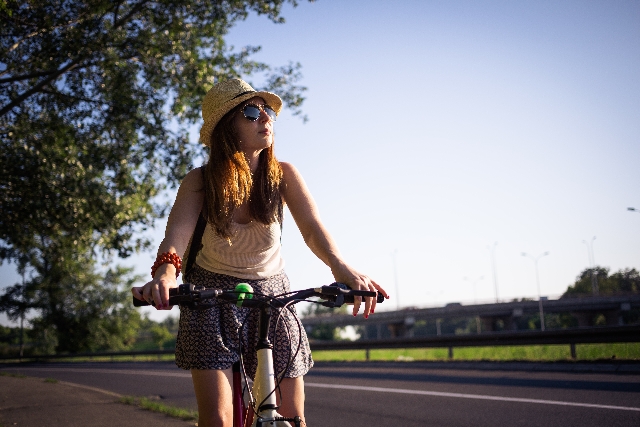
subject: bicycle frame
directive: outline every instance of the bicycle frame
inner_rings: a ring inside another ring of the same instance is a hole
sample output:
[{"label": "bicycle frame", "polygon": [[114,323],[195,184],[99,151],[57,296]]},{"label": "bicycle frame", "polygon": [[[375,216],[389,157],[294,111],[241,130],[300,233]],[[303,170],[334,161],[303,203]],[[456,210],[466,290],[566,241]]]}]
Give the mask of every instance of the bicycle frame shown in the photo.
[{"label": "bicycle frame", "polygon": [[233,423],[234,427],[244,427],[247,413],[247,408],[244,401],[240,362],[235,362],[232,367],[233,410]]}]

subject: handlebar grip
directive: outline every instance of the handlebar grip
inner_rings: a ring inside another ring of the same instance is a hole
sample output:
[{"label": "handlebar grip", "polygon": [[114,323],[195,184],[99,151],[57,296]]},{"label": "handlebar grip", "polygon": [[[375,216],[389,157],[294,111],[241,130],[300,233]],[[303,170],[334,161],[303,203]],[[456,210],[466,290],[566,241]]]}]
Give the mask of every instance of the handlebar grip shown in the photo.
[{"label": "handlebar grip", "polygon": [[356,296],[371,297],[376,296],[376,302],[381,303],[385,301],[384,297],[381,293],[376,291],[354,290],[350,289],[346,284],[335,282],[330,285],[322,287],[322,293],[326,295],[343,295],[345,304],[354,304],[354,295]]},{"label": "handlebar grip", "polygon": [[133,304],[136,307],[149,306],[150,304],[146,301],[135,298],[135,296],[132,296]]},{"label": "handlebar grip", "polygon": [[[354,302],[354,295],[352,294],[349,295],[349,294],[344,296],[344,302],[347,304],[353,304]],[[376,301],[377,303],[381,303],[385,301],[385,299],[383,295],[379,292],[377,294]]]}]

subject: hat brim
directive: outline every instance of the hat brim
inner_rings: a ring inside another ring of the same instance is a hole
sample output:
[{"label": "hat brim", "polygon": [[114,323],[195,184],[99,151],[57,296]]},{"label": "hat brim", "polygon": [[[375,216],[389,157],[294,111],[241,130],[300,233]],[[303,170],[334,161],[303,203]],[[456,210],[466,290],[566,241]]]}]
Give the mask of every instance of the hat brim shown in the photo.
[{"label": "hat brim", "polygon": [[262,98],[267,104],[273,108],[277,115],[281,112],[283,104],[281,98],[277,95],[273,93],[265,91],[255,91],[243,94],[226,102],[205,120],[200,132],[200,143],[209,146],[212,132],[222,117],[238,105],[249,99],[256,97]]}]

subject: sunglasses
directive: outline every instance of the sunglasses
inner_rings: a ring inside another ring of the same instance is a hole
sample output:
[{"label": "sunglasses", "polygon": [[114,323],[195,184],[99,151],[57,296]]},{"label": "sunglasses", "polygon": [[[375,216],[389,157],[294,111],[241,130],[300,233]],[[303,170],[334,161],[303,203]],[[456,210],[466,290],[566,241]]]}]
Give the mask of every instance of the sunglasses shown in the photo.
[{"label": "sunglasses", "polygon": [[264,111],[269,117],[272,121],[276,121],[276,113],[270,106],[266,105],[246,104],[242,109],[243,114],[245,118],[251,121],[255,121],[259,119],[261,111]]}]

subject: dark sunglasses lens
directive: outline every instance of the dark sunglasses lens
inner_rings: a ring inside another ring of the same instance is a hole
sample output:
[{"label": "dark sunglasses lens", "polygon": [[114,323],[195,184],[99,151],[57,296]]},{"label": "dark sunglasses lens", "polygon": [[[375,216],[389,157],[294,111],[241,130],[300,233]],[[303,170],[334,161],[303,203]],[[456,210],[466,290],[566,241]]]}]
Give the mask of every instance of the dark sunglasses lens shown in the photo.
[{"label": "dark sunglasses lens", "polygon": [[254,106],[250,105],[246,105],[243,109],[243,113],[245,117],[246,118],[250,120],[254,121],[258,119],[260,115],[260,109]]},{"label": "dark sunglasses lens", "polygon": [[269,107],[264,107],[264,110],[269,117],[270,117],[272,121],[276,121],[276,114],[274,110]]}]

